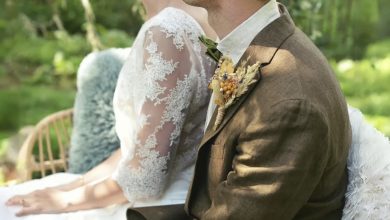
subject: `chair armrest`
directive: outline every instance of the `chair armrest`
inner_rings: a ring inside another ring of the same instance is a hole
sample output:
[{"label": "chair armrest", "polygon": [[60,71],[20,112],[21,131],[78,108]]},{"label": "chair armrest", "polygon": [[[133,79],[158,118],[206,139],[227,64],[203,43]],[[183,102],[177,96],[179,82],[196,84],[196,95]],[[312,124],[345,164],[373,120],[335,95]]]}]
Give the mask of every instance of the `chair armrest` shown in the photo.
[{"label": "chair armrest", "polygon": [[[32,133],[27,138],[23,144],[19,152],[17,168],[20,181],[23,182],[32,179],[34,172],[40,172],[41,177],[45,176],[49,173],[54,173],[68,170],[67,169],[67,151],[70,146],[70,141],[71,131],[73,124],[73,109],[69,109],[54,113],[42,119],[35,127]],[[53,151],[57,146],[59,151]]]}]

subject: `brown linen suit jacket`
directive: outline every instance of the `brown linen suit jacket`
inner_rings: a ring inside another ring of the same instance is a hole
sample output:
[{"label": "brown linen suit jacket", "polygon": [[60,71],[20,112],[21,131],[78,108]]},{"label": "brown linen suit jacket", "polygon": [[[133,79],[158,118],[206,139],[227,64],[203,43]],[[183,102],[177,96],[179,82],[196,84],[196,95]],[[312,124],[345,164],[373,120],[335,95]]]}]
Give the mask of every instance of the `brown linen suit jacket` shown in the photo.
[{"label": "brown linen suit jacket", "polygon": [[337,81],[326,59],[310,40],[295,26],[284,6],[280,6],[283,15],[258,34],[249,47],[241,60],[250,57],[249,65],[259,61],[263,64],[260,70],[261,80],[255,85],[251,87],[249,92],[232,106],[228,108],[222,124],[215,131],[212,129],[216,114],[212,118],[198,151],[198,155],[193,182],[187,198],[186,211],[193,217],[199,219],[283,220],[288,219],[320,219],[326,220],[341,219],[347,182],[346,162],[351,140],[351,131],[346,103]]}]

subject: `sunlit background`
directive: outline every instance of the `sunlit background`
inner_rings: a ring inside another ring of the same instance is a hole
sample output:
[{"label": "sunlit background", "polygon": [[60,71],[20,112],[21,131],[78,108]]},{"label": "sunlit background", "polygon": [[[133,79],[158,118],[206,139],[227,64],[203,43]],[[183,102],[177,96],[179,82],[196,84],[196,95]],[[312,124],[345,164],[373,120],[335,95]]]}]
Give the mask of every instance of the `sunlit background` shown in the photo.
[{"label": "sunlit background", "polygon": [[[76,91],[76,74],[79,63],[90,51],[116,47],[130,47],[134,38],[143,22],[143,10],[138,0],[107,1],[103,0],[0,0],[0,185],[15,177],[15,166],[18,151],[31,127],[44,117],[54,112],[72,107]],[[385,134],[390,137],[390,12],[390,0],[284,0],[297,25],[303,29],[323,51],[333,66],[349,104],[362,110],[368,121]]]}]

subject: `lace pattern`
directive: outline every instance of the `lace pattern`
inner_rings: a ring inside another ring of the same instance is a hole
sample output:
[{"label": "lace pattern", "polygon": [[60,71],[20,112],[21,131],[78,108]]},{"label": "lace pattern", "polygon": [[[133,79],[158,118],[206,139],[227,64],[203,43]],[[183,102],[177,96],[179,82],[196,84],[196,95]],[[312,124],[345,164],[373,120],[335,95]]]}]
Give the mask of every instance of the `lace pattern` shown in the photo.
[{"label": "lace pattern", "polygon": [[113,176],[130,202],[143,201],[160,197],[170,182],[174,180],[177,174],[194,163],[197,148],[202,136],[204,120],[209,98],[207,88],[207,83],[212,63],[204,55],[197,37],[204,33],[195,20],[184,12],[174,8],[167,8],[145,23],[141,29],[134,43],[133,48],[120,74],[118,81],[114,99],[114,107],[116,118],[116,127],[118,136],[121,142],[122,158],[116,171]]}]

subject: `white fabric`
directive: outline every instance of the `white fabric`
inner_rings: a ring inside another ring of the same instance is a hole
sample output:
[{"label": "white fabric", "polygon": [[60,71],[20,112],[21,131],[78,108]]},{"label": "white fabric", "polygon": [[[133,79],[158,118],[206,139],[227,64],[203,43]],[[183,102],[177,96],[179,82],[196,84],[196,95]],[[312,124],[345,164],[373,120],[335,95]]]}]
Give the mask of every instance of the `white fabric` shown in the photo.
[{"label": "white fabric", "polygon": [[[279,9],[278,4],[275,0],[271,0],[267,3],[245,21],[238,26],[230,33],[219,42],[217,48],[222,54],[227,55],[232,58],[234,64],[236,65],[245,52],[248,47],[255,37],[266,27],[275,20],[281,16]],[[208,107],[206,121],[206,129],[216,108],[216,104],[214,102],[214,97],[212,96]]]},{"label": "white fabric", "polygon": [[346,204],[343,211],[343,220],[384,220],[390,219],[390,144],[389,139],[365,122],[362,113],[356,109],[349,108],[349,112],[352,129],[352,144],[348,160],[349,182],[346,195]]},{"label": "white fabric", "polygon": [[[117,170],[112,176],[121,187],[125,195],[133,206],[162,205],[177,203],[184,203],[191,178],[183,179],[181,173],[191,176],[197,152],[197,147],[202,137],[209,95],[208,88],[208,80],[211,76],[211,60],[205,57],[198,37],[204,34],[198,23],[184,11],[173,8],[166,8],[143,25],[133,45],[132,50],[119,76],[114,98],[114,110],[116,118],[116,130],[121,143],[122,157]],[[168,199],[164,194],[168,186],[181,196]]]}]

